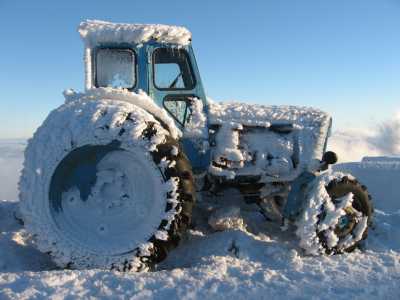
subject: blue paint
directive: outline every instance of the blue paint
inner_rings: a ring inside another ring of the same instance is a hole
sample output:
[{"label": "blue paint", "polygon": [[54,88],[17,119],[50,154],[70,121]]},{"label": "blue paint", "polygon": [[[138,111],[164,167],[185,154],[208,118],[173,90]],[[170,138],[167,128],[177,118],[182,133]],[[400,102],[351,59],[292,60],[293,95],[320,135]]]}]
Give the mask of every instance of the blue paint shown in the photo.
[{"label": "blue paint", "polygon": [[293,220],[299,214],[302,208],[302,204],[305,198],[306,187],[316,178],[315,174],[308,172],[304,172],[297,178],[291,183],[291,189],[287,199],[287,201],[283,211],[283,217]]},{"label": "blue paint", "polygon": [[[185,46],[178,48],[186,51],[193,75],[195,80],[195,84],[192,89],[184,89],[161,90],[156,87],[153,80],[153,54],[156,49],[161,48],[176,48],[176,46],[167,44],[162,44],[154,41],[150,41],[140,45],[123,43],[122,44],[110,43],[103,43],[101,47],[95,48],[93,57],[96,57],[96,52],[98,48],[125,48],[130,49],[135,53],[136,63],[136,86],[131,90],[137,93],[141,90],[146,92],[151,97],[152,97],[157,105],[163,108],[163,102],[166,97],[171,95],[181,97],[194,97],[203,102],[204,111],[207,116],[208,111],[205,93],[200,74],[191,45]],[[198,145],[208,141],[208,136],[204,136],[202,140],[192,140],[184,137],[181,142],[185,152],[191,163],[195,173],[200,173],[206,171],[211,161],[210,149],[205,151],[197,146]],[[95,61],[92,62],[93,73],[95,77]],[[184,127],[176,121],[176,125],[183,131]]]},{"label": "blue paint", "polygon": [[52,177],[49,192],[49,198],[54,211],[57,212],[62,209],[62,193],[69,190],[74,187],[78,188],[80,192],[80,197],[82,201],[86,201],[90,194],[93,185],[95,184],[97,176],[97,164],[109,153],[116,150],[121,150],[119,141],[114,141],[107,145],[95,146],[88,145],[80,147],[70,152],[61,162],[57,167]]},{"label": "blue paint", "polygon": [[191,163],[193,171],[195,174],[200,173],[206,170],[208,167],[210,163],[211,159],[211,152],[209,148],[205,151],[201,151],[198,146],[195,142],[189,139],[183,139],[182,141],[182,145],[185,153]]}]

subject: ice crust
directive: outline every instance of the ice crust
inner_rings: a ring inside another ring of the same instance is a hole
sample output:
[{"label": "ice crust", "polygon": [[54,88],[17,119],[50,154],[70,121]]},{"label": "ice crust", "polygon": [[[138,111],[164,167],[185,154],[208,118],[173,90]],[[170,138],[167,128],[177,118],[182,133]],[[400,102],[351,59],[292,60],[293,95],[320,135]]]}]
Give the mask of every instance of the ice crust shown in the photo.
[{"label": "ice crust", "polygon": [[111,43],[126,43],[141,44],[150,40],[154,40],[160,43],[169,43],[183,46],[189,44],[191,40],[191,34],[189,30],[183,27],[157,24],[137,24],[115,23],[97,20],[86,20],[80,24],[78,31],[87,46],[92,47],[96,45]]}]

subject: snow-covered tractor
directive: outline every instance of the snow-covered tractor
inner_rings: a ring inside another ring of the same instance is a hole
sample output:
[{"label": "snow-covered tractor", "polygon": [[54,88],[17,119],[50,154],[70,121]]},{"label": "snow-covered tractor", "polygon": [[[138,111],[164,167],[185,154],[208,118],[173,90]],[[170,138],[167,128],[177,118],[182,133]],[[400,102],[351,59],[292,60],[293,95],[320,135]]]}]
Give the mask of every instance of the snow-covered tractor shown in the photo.
[{"label": "snow-covered tractor", "polygon": [[84,268],[104,268],[120,270],[146,270],[163,260],[169,251],[176,246],[191,223],[191,216],[197,191],[223,191],[227,188],[236,188],[247,202],[257,204],[269,218],[281,223],[295,225],[301,247],[309,254],[333,254],[353,250],[366,238],[368,227],[371,223],[372,207],[366,188],[358,183],[351,175],[329,171],[329,165],[337,162],[336,154],[326,151],[331,122],[330,116],[317,109],[289,106],[270,106],[229,103],[218,104],[207,100],[191,45],[191,33],[181,26],[118,24],[99,21],[87,21],[80,24],[79,31],[84,42],[85,92],[65,91],[65,104],[51,112],[29,142],[25,154],[25,161],[20,182],[20,209],[25,226],[32,235],[39,250],[50,254],[59,267]]}]

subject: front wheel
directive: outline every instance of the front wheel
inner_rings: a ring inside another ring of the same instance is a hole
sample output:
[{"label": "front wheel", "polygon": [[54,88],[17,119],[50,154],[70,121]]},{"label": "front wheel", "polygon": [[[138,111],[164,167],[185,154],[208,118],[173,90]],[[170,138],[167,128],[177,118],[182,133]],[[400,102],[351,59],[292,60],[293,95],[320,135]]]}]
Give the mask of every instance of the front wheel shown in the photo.
[{"label": "front wheel", "polygon": [[346,252],[350,252],[357,248],[362,240],[366,239],[369,227],[372,221],[372,214],[373,210],[371,200],[366,188],[351,176],[340,173],[320,175],[309,186],[306,195],[303,211],[296,222],[297,228],[296,233],[300,239],[300,246],[305,250],[307,254],[334,254]]}]

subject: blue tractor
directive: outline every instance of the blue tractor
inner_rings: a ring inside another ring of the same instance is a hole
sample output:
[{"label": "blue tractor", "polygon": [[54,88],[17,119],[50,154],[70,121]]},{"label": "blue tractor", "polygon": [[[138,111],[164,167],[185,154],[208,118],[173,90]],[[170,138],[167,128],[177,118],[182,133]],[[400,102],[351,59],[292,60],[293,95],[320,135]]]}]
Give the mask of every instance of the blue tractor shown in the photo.
[{"label": "blue tractor", "polygon": [[118,24],[100,21],[87,21],[80,24],[79,31],[84,42],[85,92],[65,91],[65,103],[50,113],[29,142],[25,154],[25,162],[20,181],[20,208],[26,228],[34,237],[39,250],[50,254],[59,267],[82,268],[103,268],[121,270],[147,270],[164,259],[169,251],[177,246],[186,229],[191,225],[192,212],[198,192],[221,193],[228,188],[236,188],[246,202],[256,204],[269,219],[285,224],[294,224],[300,244],[307,254],[332,254],[354,250],[367,235],[368,227],[371,223],[372,205],[367,190],[351,175],[329,171],[329,165],[337,162],[336,154],[325,151],[332,120],[329,115],[317,109],[291,106],[269,106],[234,103],[216,103],[207,99],[191,44],[191,33],[183,27],[160,25]]}]

